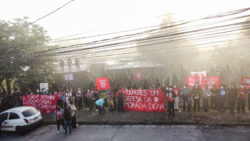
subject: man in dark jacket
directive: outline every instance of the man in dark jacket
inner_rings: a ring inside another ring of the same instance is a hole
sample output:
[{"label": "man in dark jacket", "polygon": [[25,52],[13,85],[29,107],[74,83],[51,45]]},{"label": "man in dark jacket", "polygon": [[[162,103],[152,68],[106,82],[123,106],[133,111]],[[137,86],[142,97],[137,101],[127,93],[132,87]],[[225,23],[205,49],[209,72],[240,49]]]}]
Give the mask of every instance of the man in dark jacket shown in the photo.
[{"label": "man in dark jacket", "polygon": [[171,115],[174,117],[175,117],[174,110],[174,100],[176,96],[174,90],[173,92],[173,87],[171,86],[170,85],[169,90],[166,94],[166,96],[168,103],[168,109],[169,113],[168,116],[170,119]]},{"label": "man in dark jacket", "polygon": [[198,108],[198,112],[200,112],[200,102],[201,88],[200,88],[198,83],[196,83],[195,86],[194,88],[193,86],[192,93],[194,101],[194,113],[196,109],[196,106]]},{"label": "man in dark jacket", "polygon": [[191,104],[191,91],[189,87],[188,89],[187,83],[181,90],[181,95],[183,99],[183,111],[187,110],[186,109],[186,103],[187,105],[188,109],[187,107],[188,111],[189,112],[190,112]]},{"label": "man in dark jacket", "polygon": [[64,117],[65,132],[65,134],[67,134],[67,130],[69,126],[69,134],[71,134],[72,127],[72,123],[71,110],[69,106],[66,106],[64,109],[63,117]]},{"label": "man in dark jacket", "polygon": [[234,83],[232,83],[228,91],[229,105],[229,109],[230,113],[233,113],[234,111],[235,103],[236,105],[237,95],[238,89],[236,87]]}]

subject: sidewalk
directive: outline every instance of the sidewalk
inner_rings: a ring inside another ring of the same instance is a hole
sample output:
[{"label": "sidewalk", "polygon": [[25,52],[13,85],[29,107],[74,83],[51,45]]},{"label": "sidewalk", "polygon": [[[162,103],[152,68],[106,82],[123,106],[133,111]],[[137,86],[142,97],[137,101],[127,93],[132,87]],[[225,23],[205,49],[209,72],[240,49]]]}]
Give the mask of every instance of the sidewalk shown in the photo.
[{"label": "sidewalk", "polygon": [[[204,125],[227,125],[231,126],[236,125],[249,125],[250,127],[250,113],[246,112],[247,113],[239,113],[231,114],[227,112],[228,113],[208,112],[183,112],[177,113],[176,111],[175,118],[173,119],[169,119],[168,117],[168,113],[166,112],[159,113],[155,112],[144,112],[130,111],[126,111],[122,113],[114,112],[107,112],[103,115],[99,115],[98,112],[92,111],[93,112],[83,111],[78,111],[76,115],[77,120],[78,124],[98,124],[103,125],[101,124],[118,125],[125,125],[148,124],[181,124]],[[55,124],[55,122],[53,118],[53,114],[43,114],[44,124]]]}]

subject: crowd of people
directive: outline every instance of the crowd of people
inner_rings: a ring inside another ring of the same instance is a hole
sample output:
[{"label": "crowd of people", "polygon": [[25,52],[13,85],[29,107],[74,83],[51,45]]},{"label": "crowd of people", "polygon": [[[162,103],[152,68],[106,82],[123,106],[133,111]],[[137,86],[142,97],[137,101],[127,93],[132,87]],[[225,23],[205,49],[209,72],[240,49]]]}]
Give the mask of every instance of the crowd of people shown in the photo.
[{"label": "crowd of people", "polygon": [[[246,89],[244,85],[237,87],[235,82],[228,86],[222,85],[219,88],[215,85],[210,89],[207,84],[203,89],[197,82],[194,87],[188,87],[187,84],[180,88],[175,85],[171,85],[166,87],[161,87],[160,85],[152,86],[148,89],[160,89],[164,92],[165,98],[165,109],[168,113],[169,118],[175,117],[175,112],[187,111],[188,112],[198,112],[202,111],[207,112],[226,112],[226,109],[228,109],[230,113],[239,112],[246,112],[246,106],[250,111],[250,89]],[[48,92],[44,91],[30,92],[20,93],[16,91],[11,95],[1,94],[0,99],[1,111],[13,107],[22,106],[22,95],[43,94],[56,95],[57,99],[57,106],[54,117],[57,123],[58,127],[58,135],[60,132],[60,125],[63,125],[64,133],[67,133],[69,128],[69,133],[71,133],[71,129],[77,127],[76,120],[76,111],[98,111],[99,114],[104,114],[107,109],[110,112],[123,112],[123,99],[122,88],[116,89],[111,89],[98,91],[95,87],[88,89],[81,89],[79,88],[74,91],[73,90],[59,91],[54,91]],[[182,110],[179,107],[181,104]]]}]

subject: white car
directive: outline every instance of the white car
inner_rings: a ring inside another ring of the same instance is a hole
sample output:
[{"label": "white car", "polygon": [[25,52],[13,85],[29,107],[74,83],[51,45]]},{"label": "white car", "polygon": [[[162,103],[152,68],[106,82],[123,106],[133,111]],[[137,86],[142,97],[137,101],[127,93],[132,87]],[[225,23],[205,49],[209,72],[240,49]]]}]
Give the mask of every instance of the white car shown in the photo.
[{"label": "white car", "polygon": [[36,127],[41,125],[42,121],[42,117],[40,112],[38,111],[33,107],[24,106],[20,106],[15,108],[9,109],[0,113],[0,119],[4,119],[3,120],[1,128],[1,131],[15,131],[20,134],[24,133],[24,131],[27,131],[32,129]]}]

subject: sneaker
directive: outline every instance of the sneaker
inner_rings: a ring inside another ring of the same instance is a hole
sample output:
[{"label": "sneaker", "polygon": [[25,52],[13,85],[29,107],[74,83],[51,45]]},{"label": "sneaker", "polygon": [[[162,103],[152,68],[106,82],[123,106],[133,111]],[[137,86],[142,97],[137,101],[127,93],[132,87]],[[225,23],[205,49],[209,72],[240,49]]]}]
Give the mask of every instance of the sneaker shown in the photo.
[{"label": "sneaker", "polygon": [[57,131],[57,134],[60,134],[60,131]]}]

